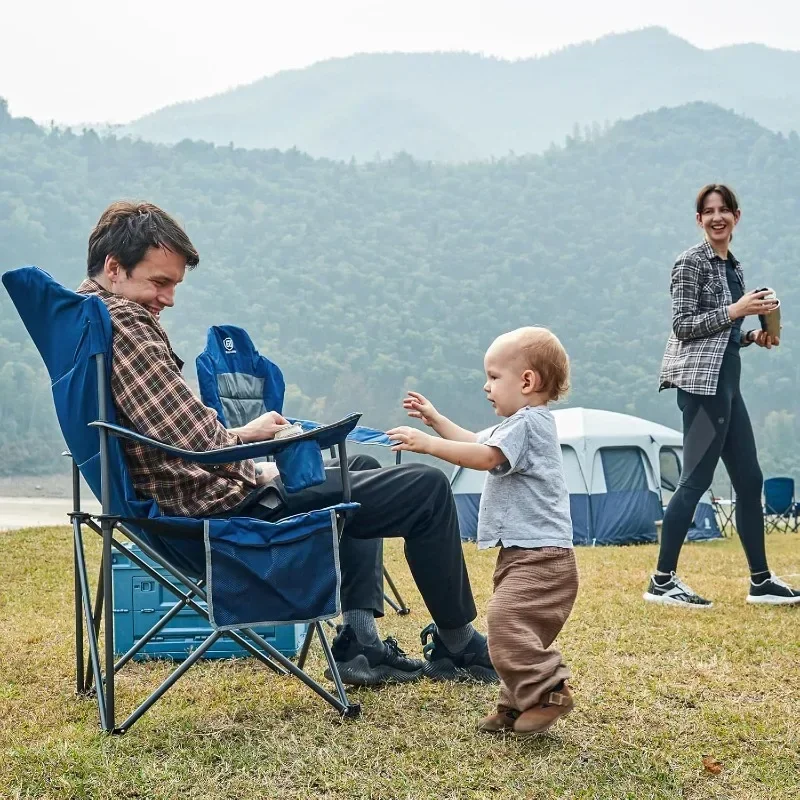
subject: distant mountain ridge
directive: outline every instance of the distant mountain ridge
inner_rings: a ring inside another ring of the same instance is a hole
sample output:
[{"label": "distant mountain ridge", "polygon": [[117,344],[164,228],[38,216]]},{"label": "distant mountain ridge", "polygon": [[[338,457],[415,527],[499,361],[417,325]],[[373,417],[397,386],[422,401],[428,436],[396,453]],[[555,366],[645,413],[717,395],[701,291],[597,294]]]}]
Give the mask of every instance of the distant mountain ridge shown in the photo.
[{"label": "distant mountain ridge", "polygon": [[171,144],[186,138],[251,148],[299,149],[320,158],[371,160],[404,151],[420,159],[455,162],[543,151],[553,142],[560,143],[576,128],[600,126],[656,109],[698,101],[711,102],[749,117],[770,129],[786,133],[800,128],[800,52],[782,51],[751,43],[704,51],[661,28],[648,28],[567,47],[543,57],[512,62],[468,53],[364,54],[321,62],[300,70],[286,71],[218,95],[161,109],[122,128],[120,133]]}]

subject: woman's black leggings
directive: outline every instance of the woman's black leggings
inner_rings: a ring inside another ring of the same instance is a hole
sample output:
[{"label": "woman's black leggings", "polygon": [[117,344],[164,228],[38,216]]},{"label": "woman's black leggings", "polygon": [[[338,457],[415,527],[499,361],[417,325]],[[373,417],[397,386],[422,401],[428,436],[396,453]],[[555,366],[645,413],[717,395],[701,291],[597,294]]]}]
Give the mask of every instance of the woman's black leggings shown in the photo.
[{"label": "woman's black leggings", "polygon": [[735,518],[738,533],[752,574],[768,570],[765,549],[764,523],[761,502],[763,476],[759,465],[752,426],[740,390],[741,359],[738,353],[729,350],[724,354],[716,395],[698,395],[678,389],[678,404],[683,416],[684,443],[683,448],[683,468],[678,487],[669,503],[664,516],[660,550],[657,568],[660,572],[668,573],[677,569],[678,558],[698,503],[710,486],[720,457],[728,471],[736,496]]}]

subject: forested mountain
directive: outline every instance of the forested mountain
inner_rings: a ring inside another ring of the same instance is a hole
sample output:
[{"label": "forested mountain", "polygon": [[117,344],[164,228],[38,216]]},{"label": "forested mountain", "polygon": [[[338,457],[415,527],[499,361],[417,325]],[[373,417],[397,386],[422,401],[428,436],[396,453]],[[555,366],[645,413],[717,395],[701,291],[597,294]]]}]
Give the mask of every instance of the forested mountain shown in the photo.
[{"label": "forested mountain", "polygon": [[[405,388],[418,387],[463,425],[482,428],[494,421],[481,390],[483,351],[496,334],[524,324],[547,324],[561,337],[572,357],[574,387],[567,403],[634,413],[674,426],[678,423],[674,392],[657,393],[658,368],[669,329],[669,274],[675,255],[698,240],[692,201],[698,187],[709,180],[727,180],[740,192],[744,214],[734,242],[750,287],[773,285],[783,300],[784,343],[773,352],[751,348],[743,354],[746,391],[768,473],[800,470],[797,411],[800,386],[800,286],[795,255],[800,245],[800,138],[775,134],[729,112],[702,103],[648,113],[590,139],[573,138],[543,154],[458,166],[434,165],[403,156],[362,166],[315,159],[301,153],[240,149],[185,142],[174,147],[40,129],[29,121],[10,118],[0,103],[0,270],[34,262],[68,285],[76,287],[84,273],[87,235],[107,203],[121,197],[152,200],[179,216],[201,253],[201,262],[178,291],[178,306],[162,315],[176,350],[192,366],[210,324],[233,323],[249,328],[260,350],[283,366],[289,388],[288,413],[328,420],[349,410],[362,410],[367,424],[383,426],[405,420],[398,405]],[[0,469],[5,472],[54,468],[59,445],[43,368],[5,293],[0,294]]]},{"label": "forested mountain", "polygon": [[354,156],[361,161],[407,152],[418,158],[452,162],[537,152],[573,133],[574,127],[600,126],[665,106],[676,106],[693,101],[708,101],[749,116],[770,129],[786,133],[800,127],[800,53],[776,50],[760,45],[739,45],[704,51],[660,28],[650,28],[569,47],[538,59],[507,61],[467,53],[373,54],[326,61],[301,70],[287,71],[209,98],[168,107],[135,121],[122,131],[149,140],[171,143],[187,138],[246,147],[297,148],[312,155],[347,160]]}]

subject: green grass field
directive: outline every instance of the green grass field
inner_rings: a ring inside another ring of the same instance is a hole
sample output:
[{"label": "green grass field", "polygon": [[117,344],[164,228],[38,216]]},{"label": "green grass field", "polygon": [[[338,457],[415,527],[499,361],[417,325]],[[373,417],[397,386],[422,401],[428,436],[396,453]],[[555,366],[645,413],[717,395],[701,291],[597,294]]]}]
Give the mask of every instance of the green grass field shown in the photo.
[{"label": "green grass field", "polygon": [[[0,535],[0,795],[7,798],[572,798],[800,798],[800,609],[747,607],[744,558],[736,540],[686,546],[681,572],[694,588],[717,601],[711,612],[693,612],[649,606],[640,600],[656,547],[579,549],[582,585],[577,605],[560,641],[572,669],[578,704],[575,712],[542,738],[520,741],[474,734],[473,723],[493,705],[493,687],[423,683],[352,692],[364,708],[361,720],[342,722],[303,686],[245,660],[199,664],[122,738],[100,735],[95,703],[74,698],[71,541],[68,528],[11,531]],[[410,617],[386,616],[381,632],[395,635],[407,652],[419,652],[418,632],[428,621],[396,541],[386,546],[387,562],[413,610]],[[124,714],[167,673],[163,663],[127,665],[118,679],[118,714]],[[800,535],[774,534],[767,541],[773,569],[800,584]],[[490,590],[494,553],[465,548],[479,609],[485,609]],[[704,755],[721,762],[719,775],[703,768]],[[316,656],[310,668],[321,677],[322,662]],[[97,565],[97,537],[92,536],[92,564]]]}]

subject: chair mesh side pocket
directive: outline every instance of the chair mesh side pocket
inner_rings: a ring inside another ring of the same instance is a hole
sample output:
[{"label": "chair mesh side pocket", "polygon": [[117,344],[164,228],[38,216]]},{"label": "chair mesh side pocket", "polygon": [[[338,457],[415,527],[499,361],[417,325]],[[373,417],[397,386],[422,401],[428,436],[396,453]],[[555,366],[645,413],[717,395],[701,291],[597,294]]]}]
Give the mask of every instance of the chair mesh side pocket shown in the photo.
[{"label": "chair mesh side pocket", "polygon": [[219,631],[253,626],[311,622],[332,618],[339,613],[340,574],[335,509],[325,509],[291,517],[274,523],[246,518],[212,519],[205,521],[205,534],[209,613],[212,626]]}]

